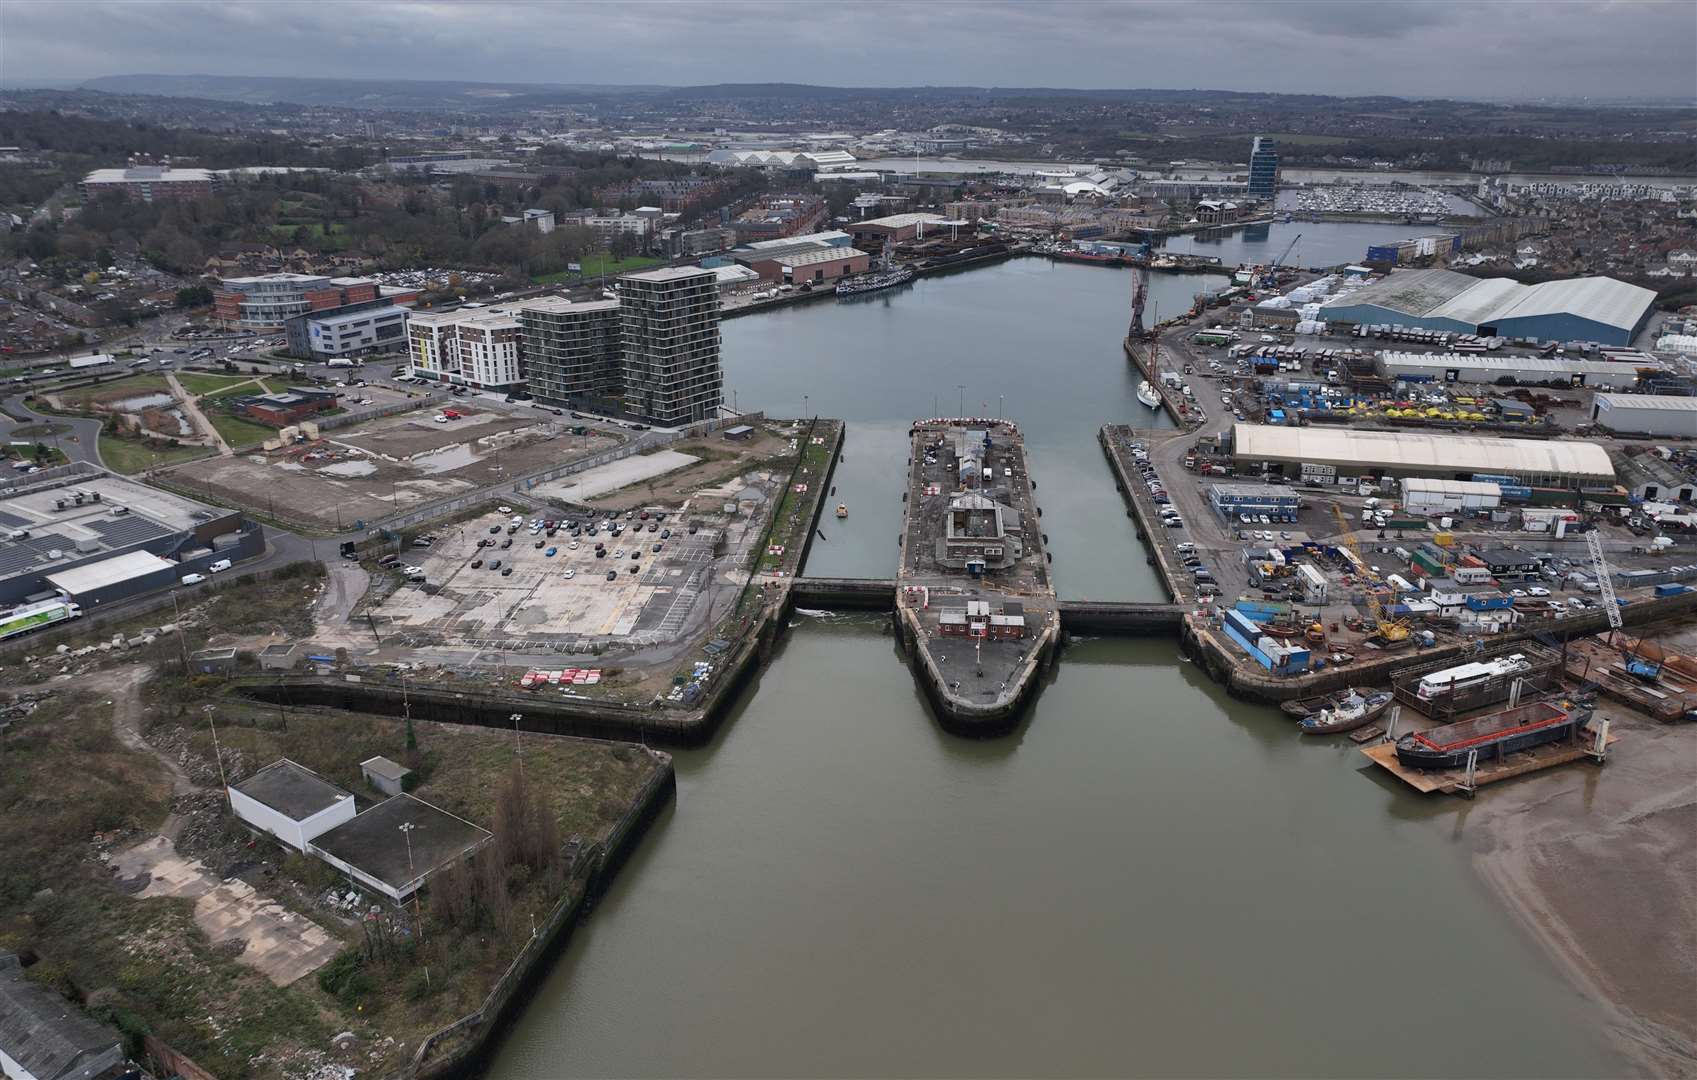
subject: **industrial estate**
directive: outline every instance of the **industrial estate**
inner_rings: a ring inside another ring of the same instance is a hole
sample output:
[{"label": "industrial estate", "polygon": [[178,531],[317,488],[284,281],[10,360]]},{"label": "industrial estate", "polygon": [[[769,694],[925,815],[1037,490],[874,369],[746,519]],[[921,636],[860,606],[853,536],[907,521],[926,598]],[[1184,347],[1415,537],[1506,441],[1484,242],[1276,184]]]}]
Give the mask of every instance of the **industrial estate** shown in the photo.
[{"label": "industrial estate", "polygon": [[[978,125],[739,136],[718,125],[623,130],[537,115],[428,131],[394,119],[394,146],[277,175],[201,166],[219,153],[142,156],[80,169],[17,222],[7,258],[8,459],[0,485],[0,752],[19,818],[44,811],[57,775],[83,810],[52,813],[53,850],[5,830],[33,866],[5,891],[0,934],[0,1061],[7,1077],[457,1075],[486,1066],[502,1031],[674,792],[672,748],[711,746],[803,616],[872,611],[945,739],[1043,741],[1031,718],[1080,638],[1155,637],[1290,740],[1339,744],[1346,764],[1408,799],[1480,798],[1535,782],[1605,786],[1663,728],[1689,763],[1697,703],[1697,379],[1697,182],[1650,171],[1643,185],[1489,167],[1451,175],[1367,166],[1347,178],[1299,178],[1280,132],[1242,133],[1230,161],[1170,162],[1111,152],[1072,166],[982,158],[1004,137]],[[1106,281],[1114,332],[1093,345],[1124,396],[1071,403],[1103,455],[1088,471],[1057,463],[1018,386],[982,386],[971,355],[934,357],[951,416],[926,382],[897,434],[829,414],[861,378],[791,355],[805,373],[793,395],[740,379],[725,320],[772,328],[834,310],[862,325],[1006,263]],[[81,267],[76,230],[128,214],[220,213],[261,190],[292,207],[274,242],[165,256],[116,225],[100,266]],[[1116,581],[1066,579],[1050,535],[1082,527],[1043,509],[1051,491],[1095,486],[1125,519],[1162,594],[1128,600]],[[343,184],[375,206],[433,205],[485,240],[452,268],[373,244],[339,243]],[[863,449],[890,464],[875,498],[900,505],[901,528],[838,489],[840,464]],[[1697,1062],[1690,1003],[1667,1018],[1654,1072]],[[623,171],[567,208],[558,170],[589,174],[604,143]],[[851,578],[808,571],[851,542],[880,553],[884,571]],[[1643,782],[1689,809],[1690,773]],[[540,269],[517,277],[496,248],[511,243]],[[1357,244],[1363,224],[1407,235]],[[49,147],[7,149],[40,167]],[[1236,261],[1208,244],[1255,244]]]}]

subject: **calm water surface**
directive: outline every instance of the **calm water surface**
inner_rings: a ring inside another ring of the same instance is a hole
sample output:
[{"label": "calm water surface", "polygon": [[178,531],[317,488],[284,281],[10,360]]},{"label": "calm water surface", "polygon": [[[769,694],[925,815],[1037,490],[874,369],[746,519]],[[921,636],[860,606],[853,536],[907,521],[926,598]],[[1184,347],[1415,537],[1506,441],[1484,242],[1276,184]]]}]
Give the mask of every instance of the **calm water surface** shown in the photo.
[{"label": "calm water surface", "polygon": [[[795,628],[708,748],[677,753],[679,793],[509,1033],[488,1072],[501,1080],[586,1076],[965,1075],[1589,1076],[1618,1073],[1578,999],[1475,879],[1460,835],[1464,803],[1416,799],[1363,769],[1351,744],[1302,742],[1276,711],[1233,701],[1177,655],[1173,641],[1087,640],[1073,644],[1017,734],[992,742],[961,741],[938,731],[878,616],[797,617]],[[839,486],[851,518],[828,518],[809,573],[886,576],[893,570],[907,419],[932,413],[931,399],[1005,404],[1025,426],[1063,594],[1156,598],[1155,585],[1093,441],[1098,424],[1140,415],[1118,346],[1129,278],[1111,271],[1026,260],[920,284],[868,304],[824,303],[725,324],[726,371],[743,404],[791,414],[807,404],[851,421]],[[1196,279],[1166,278],[1176,303]]]}]

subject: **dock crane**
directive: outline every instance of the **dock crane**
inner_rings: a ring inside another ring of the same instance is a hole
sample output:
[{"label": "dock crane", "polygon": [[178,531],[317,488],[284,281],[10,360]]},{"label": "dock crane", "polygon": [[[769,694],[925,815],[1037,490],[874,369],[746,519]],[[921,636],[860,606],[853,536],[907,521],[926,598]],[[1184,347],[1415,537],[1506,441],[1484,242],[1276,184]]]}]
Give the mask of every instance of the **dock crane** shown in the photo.
[{"label": "dock crane", "polygon": [[1128,331],[1128,339],[1139,340],[1153,336],[1152,330],[1145,327],[1144,320],[1144,313],[1147,300],[1149,273],[1146,265],[1138,268],[1135,274],[1132,313],[1132,318]]},{"label": "dock crane", "polygon": [[1276,272],[1283,262],[1288,258],[1303,234],[1298,233],[1280,254],[1268,266],[1260,282],[1261,288],[1271,288],[1277,284]]},{"label": "dock crane", "polygon": [[1610,642],[1620,650],[1627,674],[1643,682],[1654,682],[1660,677],[1661,663],[1640,655],[1635,647],[1629,650],[1621,641],[1623,621],[1603,547],[1600,532],[1594,527],[1584,534],[1592,565],[1610,629]]},{"label": "dock crane", "polygon": [[1368,569],[1354,536],[1354,532],[1342,509],[1333,503],[1332,510],[1341,530],[1341,541],[1354,556],[1368,585],[1366,595],[1370,616],[1375,625],[1375,632],[1389,646],[1395,646],[1407,642],[1412,634],[1412,628],[1406,620],[1392,620],[1388,618],[1376,588],[1379,583],[1377,576]]}]

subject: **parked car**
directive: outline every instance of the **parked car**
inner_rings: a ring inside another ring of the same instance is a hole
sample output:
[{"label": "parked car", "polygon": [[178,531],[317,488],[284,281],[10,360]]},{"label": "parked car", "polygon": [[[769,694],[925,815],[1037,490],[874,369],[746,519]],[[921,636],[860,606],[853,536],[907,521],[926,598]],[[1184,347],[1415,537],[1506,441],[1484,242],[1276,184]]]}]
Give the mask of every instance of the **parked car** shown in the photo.
[{"label": "parked car", "polygon": [[503,549],[510,549],[513,542],[512,538],[510,536],[502,540],[500,547]]},{"label": "parked car", "polygon": [[606,575],[606,580],[611,581],[617,580],[617,570],[611,570]]},{"label": "parked car", "polygon": [[575,570],[568,568],[563,573],[563,577],[568,580],[573,578],[575,575]]},{"label": "parked car", "polygon": [[473,559],[469,565],[471,569],[480,569],[483,565],[483,559]]},{"label": "parked car", "polygon": [[488,565],[490,570],[497,570],[501,568],[503,562],[499,559],[491,560]]},{"label": "parked car", "polygon": [[502,577],[511,576],[513,569],[510,565],[501,570]]},{"label": "parked car", "polygon": [[190,573],[181,577],[181,585],[187,586],[197,584],[207,580],[206,576],[198,573]]},{"label": "parked car", "polygon": [[220,573],[231,569],[233,563],[228,559],[224,559],[213,562],[208,568],[208,572],[212,574]]},{"label": "parked car", "polygon": [[558,548],[556,547],[548,547],[545,552],[545,557],[553,557],[557,554]]}]

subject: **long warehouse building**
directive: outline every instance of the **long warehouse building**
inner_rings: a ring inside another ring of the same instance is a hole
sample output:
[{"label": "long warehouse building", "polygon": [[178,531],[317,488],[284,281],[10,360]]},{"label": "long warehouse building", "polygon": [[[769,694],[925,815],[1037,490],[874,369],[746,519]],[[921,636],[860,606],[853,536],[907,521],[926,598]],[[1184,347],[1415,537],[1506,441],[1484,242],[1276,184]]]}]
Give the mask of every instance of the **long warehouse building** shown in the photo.
[{"label": "long warehouse building", "polygon": [[[1625,362],[1504,354],[1432,354],[1382,350],[1377,356],[1376,367],[1388,379],[1422,382],[1497,384],[1506,377],[1523,386],[1557,382],[1565,386],[1584,386],[1603,389],[1628,389],[1637,385],[1642,369],[1637,365]],[[1647,370],[1660,371],[1659,366]]]},{"label": "long warehouse building", "polygon": [[1321,427],[1288,427],[1239,423],[1232,430],[1232,454],[1240,477],[1265,472],[1295,478],[1305,465],[1329,466],[1339,474],[1469,480],[1476,474],[1512,476],[1528,486],[1579,487],[1614,484],[1616,473],[1605,448],[1591,442],[1492,438],[1460,435],[1367,431]]},{"label": "long warehouse building", "polygon": [[1697,397],[1682,396],[1615,394],[1600,393],[1594,396],[1592,418],[1593,422],[1616,433],[1671,437],[1697,438]]},{"label": "long warehouse building", "polygon": [[1655,291],[1605,277],[1588,277],[1525,285],[1506,278],[1482,279],[1444,269],[1394,271],[1382,280],[1339,297],[1321,308],[1321,321],[1359,325],[1398,325],[1411,328],[1547,341],[1584,341],[1627,346],[1648,322],[1656,296]]}]

